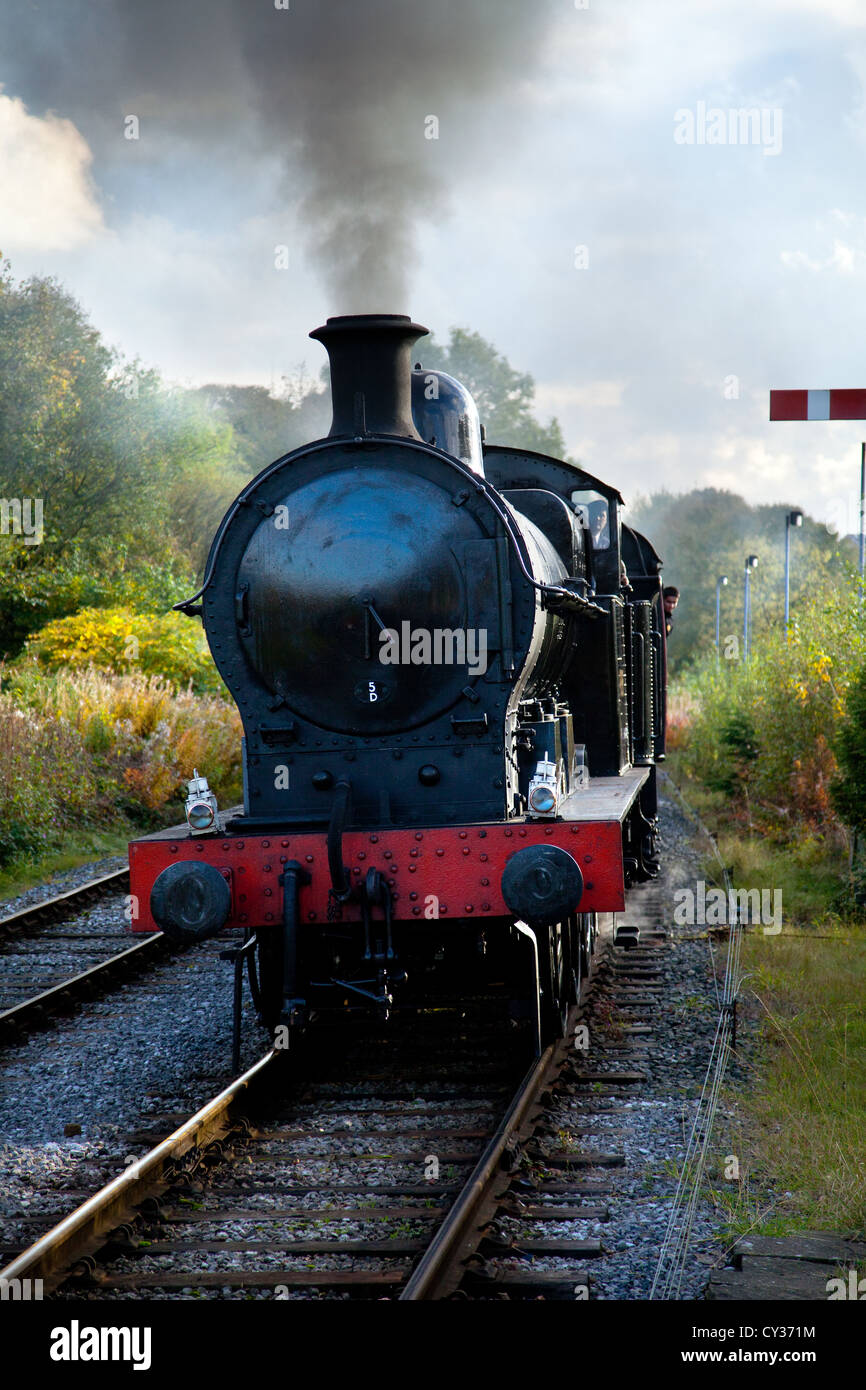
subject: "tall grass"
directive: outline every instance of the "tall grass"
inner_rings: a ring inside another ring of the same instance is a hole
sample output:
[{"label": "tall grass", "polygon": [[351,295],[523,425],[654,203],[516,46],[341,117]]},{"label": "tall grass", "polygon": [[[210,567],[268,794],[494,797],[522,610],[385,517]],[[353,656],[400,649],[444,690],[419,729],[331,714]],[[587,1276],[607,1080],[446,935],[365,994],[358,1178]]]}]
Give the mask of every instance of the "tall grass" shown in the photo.
[{"label": "tall grass", "polygon": [[178,820],[185,782],[196,768],[207,776],[223,805],[240,798],[240,719],[232,702],[218,695],[195,695],[191,689],[179,690],[162,678],[141,673],[114,675],[94,669],[43,672],[32,663],[24,663],[8,674],[0,701],[0,864],[59,843],[75,823],[106,827],[122,822],[142,827]]},{"label": "tall grass", "polygon": [[40,719],[31,712],[17,708],[8,696],[0,694],[0,863],[41,850],[62,836],[63,828],[70,820],[101,810],[99,790],[80,733],[70,726]]},{"label": "tall grass", "polygon": [[718,849],[736,887],[781,889],[784,925],[781,934],[747,933],[744,943],[742,1006],[752,1025],[742,1062],[751,1070],[749,1087],[731,1096],[735,1119],[728,1151],[740,1160],[740,1179],[713,1184],[732,1231],[759,1230],[769,1234],[808,1228],[863,1231],[866,1226],[866,926],[852,896],[847,866],[848,834],[836,811],[831,790],[839,774],[836,757],[840,730],[853,715],[848,698],[866,662],[866,610],[855,582],[813,596],[788,634],[779,628],[756,636],[750,661],[711,658],[695,665],[673,689],[670,702],[670,769],[717,838]]},{"label": "tall grass", "polygon": [[825,919],[819,935],[766,937],[749,934],[744,953],[752,1012],[757,1014],[758,1043],[753,1064],[753,1085],[737,1097],[738,1133],[730,1143],[746,1167],[737,1186],[719,1189],[719,1200],[727,1206],[732,1230],[741,1231],[750,1225],[767,1233],[782,1229],[827,1229],[866,1232],[866,927]]}]

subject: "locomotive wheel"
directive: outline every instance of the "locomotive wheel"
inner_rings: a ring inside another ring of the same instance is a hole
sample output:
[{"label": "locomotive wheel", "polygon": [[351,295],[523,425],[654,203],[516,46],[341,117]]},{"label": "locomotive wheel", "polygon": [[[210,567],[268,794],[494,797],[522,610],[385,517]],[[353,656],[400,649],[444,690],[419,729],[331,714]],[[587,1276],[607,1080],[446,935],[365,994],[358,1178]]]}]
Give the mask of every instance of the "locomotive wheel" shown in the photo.
[{"label": "locomotive wheel", "polygon": [[570,919],[571,969],[572,992],[570,1002],[579,1002],[582,988],[591,973],[592,959],[594,951],[596,934],[596,915],[578,913]]},{"label": "locomotive wheel", "polygon": [[[539,931],[539,967],[541,990],[541,1024],[543,1045],[563,1037],[565,1033],[572,992],[572,976],[569,922],[547,928],[547,932]],[[548,950],[543,950],[546,936]]]},{"label": "locomotive wheel", "polygon": [[585,977],[583,949],[583,914],[575,914],[568,919],[568,926],[570,961],[570,979],[569,1002],[574,1004],[579,1001],[582,984]]},{"label": "locomotive wheel", "polygon": [[580,952],[581,960],[581,975],[583,979],[588,978],[591,970],[591,962],[597,935],[597,914],[581,914]]}]

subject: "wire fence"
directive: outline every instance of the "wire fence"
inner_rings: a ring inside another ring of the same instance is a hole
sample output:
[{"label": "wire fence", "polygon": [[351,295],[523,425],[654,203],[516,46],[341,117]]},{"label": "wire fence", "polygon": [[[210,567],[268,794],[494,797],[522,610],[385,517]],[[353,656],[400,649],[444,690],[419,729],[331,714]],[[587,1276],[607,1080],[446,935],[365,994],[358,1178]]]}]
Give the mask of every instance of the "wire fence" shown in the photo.
[{"label": "wire fence", "polygon": [[[697,826],[709,842],[722,874],[730,907],[724,979],[720,991],[713,957],[713,977],[716,982],[718,1018],[699,1100],[686,1147],[665,1235],[660,1250],[649,1299],[674,1300],[679,1298],[720,1097],[735,1034],[736,1020],[736,1003],[742,981],[740,962],[743,931],[733,885],[714,838],[669,777],[664,777],[666,787],[672,789],[686,814]],[[708,936],[708,944],[712,958],[712,944]]]}]

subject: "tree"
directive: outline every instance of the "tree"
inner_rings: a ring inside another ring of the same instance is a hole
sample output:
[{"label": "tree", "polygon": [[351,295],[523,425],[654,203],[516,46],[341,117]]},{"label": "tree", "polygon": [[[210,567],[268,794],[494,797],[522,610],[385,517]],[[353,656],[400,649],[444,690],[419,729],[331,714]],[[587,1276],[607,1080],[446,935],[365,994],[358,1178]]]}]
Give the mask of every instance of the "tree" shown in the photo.
[{"label": "tree", "polygon": [[566,457],[566,447],[558,421],[554,418],[545,427],[532,415],[536,382],[530,374],[517,372],[497,350],[478,333],[461,328],[452,328],[447,346],[440,345],[432,336],[418,344],[418,352],[424,366],[445,371],[459,380],[473,395],[490,442],[531,449],[561,458]]},{"label": "tree", "polygon": [[[490,442],[518,446],[564,458],[566,447],[558,422],[554,419],[544,426],[533,415],[535,384],[531,375],[519,372],[479,334],[455,327],[446,346],[438,343],[432,336],[419,343],[417,352],[425,367],[440,369],[457,378],[472,393]],[[231,425],[241,457],[253,476],[271,461],[309,441],[327,435],[331,419],[328,366],[323,367],[319,383],[311,383],[300,369],[293,377],[283,377],[279,393],[273,394],[264,387],[208,383],[197,393],[215,415]]]},{"label": "tree", "polygon": [[240,459],[249,477],[254,476],[271,462],[305,443],[327,434],[331,419],[330,396],[324,387],[314,385],[299,375],[293,378],[284,377],[279,394],[273,394],[264,386],[239,386],[228,384],[209,384],[198,389],[195,394],[215,418],[231,427]]},{"label": "tree", "polygon": [[[53,279],[35,278],[16,284],[7,263],[0,263],[0,496],[6,503],[0,540],[0,656],[16,654],[27,635],[48,620],[72,612],[84,604],[132,603],[165,608],[188,591],[223,507],[243,481],[231,427],[212,421],[188,392],[166,390],[156,373],[126,360],[104,343],[75,300]],[[43,535],[26,537],[14,523],[14,508],[25,505],[42,513]]]},{"label": "tree", "polygon": [[[727,574],[729,585],[721,589],[721,636],[730,636],[737,651],[742,640],[745,556],[754,552],[760,559],[751,579],[751,630],[754,635],[780,627],[784,620],[784,570],[785,516],[795,503],[753,506],[735,493],[705,487],[680,495],[664,491],[640,499],[626,512],[626,523],[645,533],[664,560],[664,583],[677,586],[681,592],[668,648],[673,668],[713,650],[715,630],[716,580]],[[808,598],[834,591],[849,579],[856,552],[850,543],[806,515],[802,527],[791,534],[791,618],[795,623]]]}]

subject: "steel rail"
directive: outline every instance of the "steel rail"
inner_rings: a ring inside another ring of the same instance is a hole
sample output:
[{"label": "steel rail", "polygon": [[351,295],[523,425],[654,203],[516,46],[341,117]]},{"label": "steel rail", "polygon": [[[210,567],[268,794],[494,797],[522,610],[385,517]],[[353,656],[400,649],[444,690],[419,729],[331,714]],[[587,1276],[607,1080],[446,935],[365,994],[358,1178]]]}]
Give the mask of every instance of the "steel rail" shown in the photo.
[{"label": "steel rail", "polygon": [[495,1186],[506,1150],[533,1128],[539,1116],[533,1112],[543,1094],[552,1083],[569,1055],[572,1037],[579,1010],[571,1008],[564,1038],[550,1044],[526,1074],[499,1126],[486,1147],[461,1192],[399,1296],[399,1301],[430,1301],[445,1298],[456,1290],[465,1272],[465,1264],[483,1238],[483,1226],[492,1215],[496,1205]]},{"label": "steel rail", "polygon": [[62,1013],[67,1003],[80,1002],[94,997],[95,989],[145,964],[145,958],[167,954],[172,948],[172,943],[160,932],[140,940],[134,945],[43,991],[0,1012],[0,1042],[23,1031],[31,1031],[47,1022],[50,1017]]},{"label": "steel rail", "polygon": [[233,1108],[244,1094],[260,1084],[263,1077],[285,1057],[285,1053],[272,1050],[201,1108],[177,1130],[72,1212],[0,1271],[0,1281],[42,1278],[45,1291],[50,1291],[64,1280],[72,1266],[101,1248],[110,1232],[133,1218],[136,1206],[171,1182],[170,1166],[190,1151],[225,1136],[231,1126]]},{"label": "steel rail", "polygon": [[129,880],[129,868],[124,867],[55,896],[27,906],[9,915],[0,918],[0,937],[36,925],[41,921],[64,915],[96,898],[118,890],[127,885]]},{"label": "steel rail", "polygon": [[[114,1230],[135,1219],[136,1209],[149,1197],[156,1196],[174,1181],[173,1167],[185,1154],[226,1136],[233,1126],[233,1113],[242,1097],[287,1056],[273,1049],[140,1160],[136,1161],[0,1270],[0,1281],[41,1279],[46,1293],[61,1285],[75,1265],[97,1253]],[[408,1302],[444,1298],[460,1284],[464,1263],[483,1237],[482,1227],[498,1201],[495,1190],[504,1152],[533,1129],[540,1113],[539,1098],[554,1080],[569,1051],[571,1026],[564,1039],[550,1046],[528,1071],[497,1128],[472,1171],[466,1183],[399,1297]]]}]

